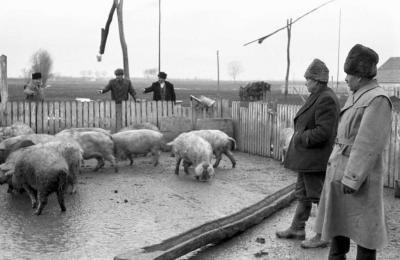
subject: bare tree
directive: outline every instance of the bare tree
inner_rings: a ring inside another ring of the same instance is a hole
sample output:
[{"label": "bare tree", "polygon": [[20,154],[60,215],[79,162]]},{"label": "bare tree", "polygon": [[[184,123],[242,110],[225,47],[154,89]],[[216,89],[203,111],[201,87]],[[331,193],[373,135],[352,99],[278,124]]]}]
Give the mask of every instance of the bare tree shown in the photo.
[{"label": "bare tree", "polygon": [[239,61],[230,61],[232,62],[228,63],[228,73],[232,78],[235,82],[239,74],[243,72],[243,68],[241,62]]},{"label": "bare tree", "polygon": [[144,70],[144,72],[143,73],[146,78],[155,77],[157,73],[158,69],[156,68],[151,68]]},{"label": "bare tree", "polygon": [[52,76],[51,74],[53,63],[52,57],[51,56],[48,51],[47,51],[43,49],[40,49],[34,53],[31,58],[31,73],[34,72],[40,72],[42,75],[42,79],[43,85],[46,85],[47,80]]}]

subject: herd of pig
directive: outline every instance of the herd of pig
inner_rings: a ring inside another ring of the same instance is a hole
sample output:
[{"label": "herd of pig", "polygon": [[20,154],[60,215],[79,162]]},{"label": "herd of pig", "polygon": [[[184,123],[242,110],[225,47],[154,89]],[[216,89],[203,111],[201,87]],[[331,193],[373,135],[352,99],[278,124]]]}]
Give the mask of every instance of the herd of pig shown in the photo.
[{"label": "herd of pig", "polygon": [[[175,174],[179,175],[179,170],[181,162],[185,173],[189,175],[189,167],[193,167],[195,180],[208,181],[214,174],[214,168],[218,166],[223,153],[232,161],[232,168],[237,164],[231,151],[235,149],[235,140],[219,130],[198,130],[182,133],[170,142],[166,143],[162,133],[153,125],[149,123],[138,124],[122,129],[118,132],[113,134],[101,128],[72,128],[66,129],[54,135],[42,134],[35,134],[30,127],[22,123],[16,123],[11,126],[0,128],[0,134],[2,138],[0,145],[0,185],[7,184],[9,194],[14,190],[27,193],[30,197],[34,214],[40,215],[47,202],[47,197],[55,191],[61,211],[65,211],[64,194],[68,186],[73,194],[76,190],[77,177],[84,160],[97,159],[97,164],[93,171],[97,171],[105,165],[105,161],[109,161],[116,172],[118,172],[117,160],[129,160],[132,166],[134,157],[151,153],[154,167],[158,165],[160,150],[171,151],[176,160]],[[214,155],[216,160],[213,166],[211,162]]]}]

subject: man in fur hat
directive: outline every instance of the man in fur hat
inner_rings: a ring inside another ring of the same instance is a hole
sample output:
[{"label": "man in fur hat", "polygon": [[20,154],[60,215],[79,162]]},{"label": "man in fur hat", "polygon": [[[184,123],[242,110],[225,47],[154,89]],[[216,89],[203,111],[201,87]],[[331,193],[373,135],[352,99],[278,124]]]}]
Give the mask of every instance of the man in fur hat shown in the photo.
[{"label": "man in fur hat", "polygon": [[43,91],[44,87],[42,83],[42,76],[40,72],[36,72],[32,74],[32,79],[28,84],[24,85],[24,92],[26,100],[31,101],[43,101],[44,99]]},{"label": "man in fur hat", "polygon": [[376,259],[376,250],[384,247],[388,240],[384,214],[383,197],[383,178],[386,167],[388,152],[388,139],[391,129],[391,115],[392,105],[388,96],[374,78],[377,72],[378,54],[370,48],[357,44],[350,50],[344,65],[344,70],[347,74],[346,81],[352,93],[341,110],[337,136],[333,150],[328,163],[328,167],[315,227],[315,231],[322,234],[322,240],[332,240],[328,259],[345,259],[350,247],[350,239],[357,243],[357,259]]},{"label": "man in fur hat", "polygon": [[[294,132],[287,151],[284,163],[285,167],[298,172],[296,191],[296,197],[298,201],[297,207],[290,227],[283,231],[276,232],[277,237],[281,238],[305,240],[305,224],[309,217],[313,203],[318,204],[324,182],[326,169],[329,156],[335,139],[339,116],[340,107],[338,99],[334,92],[327,86],[329,75],[329,71],[324,62],[318,59],[314,59],[305,72],[306,84],[308,90],[310,94],[305,103],[299,110],[294,119]],[[301,247],[308,248],[323,247],[327,246],[327,242],[321,240],[320,233],[317,233],[312,239],[303,241]]]},{"label": "man in fur hat", "polygon": [[145,89],[143,93],[146,93],[153,92],[153,100],[156,101],[171,101],[175,102],[176,98],[173,84],[168,81],[166,81],[167,75],[165,72],[159,72],[158,77],[158,81],[154,82],[153,82],[151,86],[146,88]]}]

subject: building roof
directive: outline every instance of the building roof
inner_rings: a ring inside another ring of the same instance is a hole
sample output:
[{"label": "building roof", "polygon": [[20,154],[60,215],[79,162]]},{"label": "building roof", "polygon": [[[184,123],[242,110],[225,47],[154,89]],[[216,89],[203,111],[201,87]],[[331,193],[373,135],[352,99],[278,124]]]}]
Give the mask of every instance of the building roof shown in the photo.
[{"label": "building roof", "polygon": [[378,82],[383,83],[400,83],[400,57],[391,57],[382,65],[378,68],[377,75]]}]

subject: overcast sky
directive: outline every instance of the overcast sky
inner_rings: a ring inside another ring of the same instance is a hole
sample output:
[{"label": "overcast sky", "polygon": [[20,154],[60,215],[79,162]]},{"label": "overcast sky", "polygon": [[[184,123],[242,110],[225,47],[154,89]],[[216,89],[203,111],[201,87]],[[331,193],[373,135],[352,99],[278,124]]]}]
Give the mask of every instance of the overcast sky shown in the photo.
[{"label": "overcast sky", "polygon": [[[327,0],[281,0],[277,1],[261,0],[162,0],[161,70],[166,71],[170,78],[198,78],[217,79],[216,50],[220,50],[220,78],[228,80],[227,66],[230,61],[240,61],[244,71],[238,76],[238,80],[284,80],[286,71],[286,54],[287,36],[286,29],[266,40],[261,44],[256,43],[243,47],[245,43],[265,35],[286,24],[286,18],[296,18]],[[100,29],[104,27],[113,0],[0,0],[0,53],[8,56],[8,73],[10,77],[20,76],[22,69],[28,66],[31,55],[40,48],[48,50],[54,59],[54,72],[71,76],[80,76],[81,70],[106,71],[110,77],[116,67],[122,67],[122,53],[119,39],[116,13],[112,23],[105,52],[102,63],[96,61],[100,40]],[[395,0],[337,0],[304,18],[293,25],[292,30],[290,79],[303,79],[304,71],[313,58],[319,58],[326,63],[332,75],[336,80],[339,14],[341,8],[341,24],[340,79],[344,79],[343,62],[353,44],[360,43],[375,49],[380,57],[379,66],[391,56],[400,56],[400,2]],[[158,67],[158,0],[124,0],[124,30],[128,48],[131,77],[142,77],[145,69]]]}]

